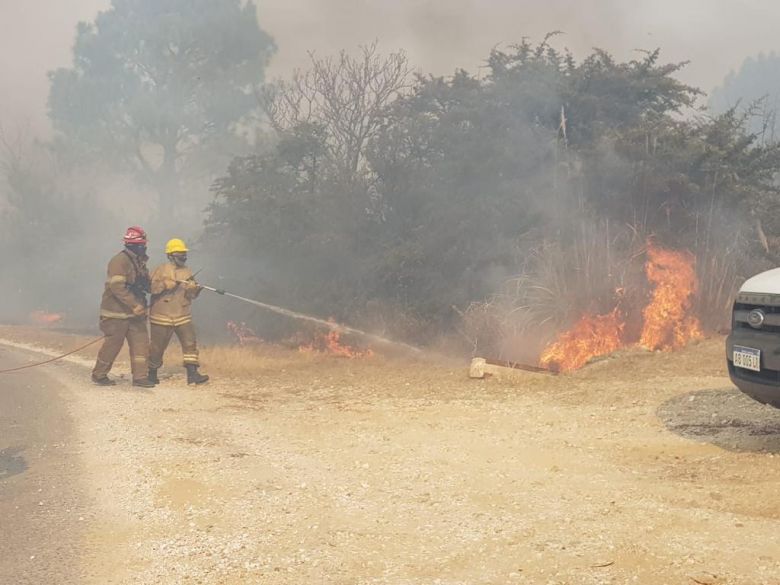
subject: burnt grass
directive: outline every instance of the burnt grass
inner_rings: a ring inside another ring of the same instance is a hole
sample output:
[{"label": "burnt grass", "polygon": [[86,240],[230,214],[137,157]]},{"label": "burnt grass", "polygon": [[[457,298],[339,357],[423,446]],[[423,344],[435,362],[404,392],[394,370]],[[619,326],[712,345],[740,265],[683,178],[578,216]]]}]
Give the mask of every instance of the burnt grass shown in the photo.
[{"label": "burnt grass", "polygon": [[780,453],[780,410],[757,402],[733,388],[699,390],[673,397],[659,406],[656,413],[668,430],[684,437],[711,443],[727,450],[739,452],[746,451],[776,453]]}]

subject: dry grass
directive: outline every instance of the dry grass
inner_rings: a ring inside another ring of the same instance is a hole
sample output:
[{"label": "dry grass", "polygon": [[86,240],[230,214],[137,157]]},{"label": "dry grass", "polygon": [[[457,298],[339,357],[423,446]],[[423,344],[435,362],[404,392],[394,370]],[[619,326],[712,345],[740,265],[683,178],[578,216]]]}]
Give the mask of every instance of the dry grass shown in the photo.
[{"label": "dry grass", "polygon": [[[397,388],[402,394],[413,387],[419,392],[422,385],[433,395],[458,394],[474,386],[467,384],[460,386],[467,370],[467,360],[439,356],[435,359],[428,356],[423,360],[402,356],[375,355],[371,357],[349,359],[308,352],[261,343],[251,346],[205,346],[201,352],[202,370],[216,380],[254,381],[263,380],[268,385],[282,388],[303,377],[315,383],[327,383],[337,387],[350,388],[358,384],[372,385],[378,381]],[[541,385],[547,388],[557,388],[560,392],[573,390],[581,383],[595,379],[609,380],[616,376],[623,379],[644,380],[660,376],[693,375],[725,376],[725,362],[722,358],[723,337],[716,337],[693,344],[683,351],[668,353],[650,352],[636,348],[627,348],[615,354],[598,359],[591,365],[569,375],[554,377],[529,374],[524,390]],[[30,327],[0,326],[0,338],[66,352],[90,340],[89,336],[71,334],[51,329],[39,329]],[[164,373],[181,375],[181,350],[174,339],[165,357]],[[89,359],[94,359],[98,346],[93,346],[77,355]],[[118,364],[127,368],[127,348],[120,355]]]},{"label": "dry grass", "polygon": [[[567,242],[552,240],[543,243],[531,253],[521,274],[505,282],[498,292],[484,302],[472,304],[461,316],[461,331],[479,355],[533,362],[543,347],[560,331],[566,329],[585,313],[603,314],[613,310],[618,301],[630,314],[630,308],[644,306],[646,290],[642,259],[647,239],[637,228],[630,226],[612,227],[607,223],[599,224],[583,221],[577,233],[572,234]],[[635,327],[641,316],[629,314],[628,328]]]},{"label": "dry grass", "polygon": [[[521,274],[505,282],[499,291],[489,299],[473,304],[461,313],[460,331],[476,354],[531,362],[552,337],[571,326],[584,313],[604,314],[618,305],[626,316],[626,339],[638,338],[642,323],[642,308],[647,305],[649,289],[644,270],[646,243],[654,239],[645,226],[612,226],[606,222],[596,223],[582,221],[577,232],[544,242],[529,255]],[[694,300],[694,311],[707,332],[720,332],[729,329],[733,299],[742,282],[749,276],[772,267],[751,246],[751,239],[743,226],[734,226],[726,221],[696,229],[693,245],[688,248],[695,255],[698,286]],[[666,245],[661,241],[662,248],[687,249],[684,245]]]},{"label": "dry grass", "polygon": [[[353,361],[346,358],[338,358],[312,352],[305,352],[268,344],[258,344],[251,346],[206,346],[201,351],[201,360],[204,370],[210,374],[218,377],[251,378],[267,375],[272,372],[293,368],[320,367],[335,362]],[[181,350],[177,347],[170,350],[167,357],[168,363],[178,362]],[[359,360],[375,358],[355,358]]]},{"label": "dry grass", "polygon": [[[394,359],[379,355],[351,359],[264,343],[244,346],[235,345],[201,346],[200,353],[203,371],[216,378],[253,379],[267,377],[271,374],[290,370],[329,373],[345,368],[350,370],[381,367]],[[76,334],[56,328],[40,328],[25,326],[0,326],[0,338],[33,345],[57,351],[68,352],[99,336]],[[177,340],[173,338],[165,355],[163,371],[172,373],[181,368],[182,352]],[[78,353],[81,358],[94,359],[100,346],[96,344]],[[130,363],[126,345],[117,359],[117,364],[126,367]]]},{"label": "dry grass", "polygon": [[695,250],[696,258],[696,269],[699,285],[696,297],[696,310],[705,328],[710,331],[726,330],[730,327],[732,304],[739,288],[746,278],[751,275],[774,267],[750,253],[750,247],[743,234],[735,233],[713,242],[709,241]]}]

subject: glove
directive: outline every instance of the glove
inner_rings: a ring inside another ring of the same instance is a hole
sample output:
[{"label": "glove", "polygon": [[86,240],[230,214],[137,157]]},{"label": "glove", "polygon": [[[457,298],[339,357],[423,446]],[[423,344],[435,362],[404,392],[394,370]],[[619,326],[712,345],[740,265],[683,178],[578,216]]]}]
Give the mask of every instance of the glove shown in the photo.
[{"label": "glove", "polygon": [[184,285],[186,291],[191,292],[201,289],[200,284],[199,286],[197,282],[189,280],[191,281],[187,281]]},{"label": "glove", "polygon": [[139,304],[132,308],[133,315],[137,317],[141,317],[146,315],[146,308],[142,305]]}]

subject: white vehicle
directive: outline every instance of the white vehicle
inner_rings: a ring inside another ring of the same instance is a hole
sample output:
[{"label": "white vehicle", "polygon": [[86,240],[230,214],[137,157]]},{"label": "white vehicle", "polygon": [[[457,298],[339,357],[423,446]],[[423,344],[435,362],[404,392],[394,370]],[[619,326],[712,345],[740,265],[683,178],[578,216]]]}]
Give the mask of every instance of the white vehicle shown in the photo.
[{"label": "white vehicle", "polygon": [[747,280],[740,289],[733,308],[732,319],[732,330],[726,341],[726,349],[729,373],[732,381],[740,390],[757,401],[780,408],[780,267],[757,275]]}]

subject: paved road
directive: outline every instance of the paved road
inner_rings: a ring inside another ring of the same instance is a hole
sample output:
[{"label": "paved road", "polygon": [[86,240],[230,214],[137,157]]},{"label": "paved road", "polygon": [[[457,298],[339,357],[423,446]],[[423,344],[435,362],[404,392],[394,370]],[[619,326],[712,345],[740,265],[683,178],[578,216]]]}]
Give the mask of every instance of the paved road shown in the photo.
[{"label": "paved road", "polygon": [[[0,376],[0,584],[37,585],[76,584],[80,582],[78,565],[82,528],[86,521],[78,485],[79,471],[72,425],[61,396],[56,366],[48,366],[19,373]],[[23,365],[37,358],[30,355],[0,346],[0,369]]]}]

